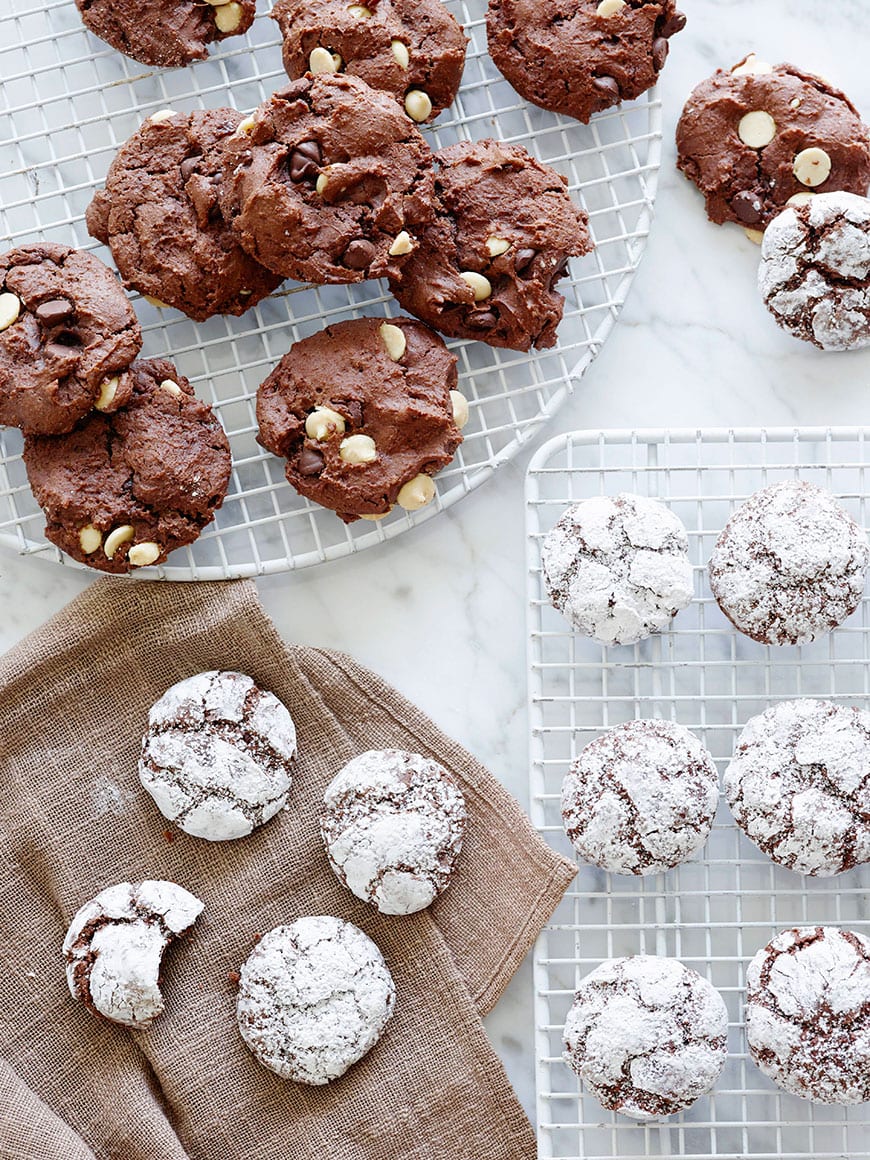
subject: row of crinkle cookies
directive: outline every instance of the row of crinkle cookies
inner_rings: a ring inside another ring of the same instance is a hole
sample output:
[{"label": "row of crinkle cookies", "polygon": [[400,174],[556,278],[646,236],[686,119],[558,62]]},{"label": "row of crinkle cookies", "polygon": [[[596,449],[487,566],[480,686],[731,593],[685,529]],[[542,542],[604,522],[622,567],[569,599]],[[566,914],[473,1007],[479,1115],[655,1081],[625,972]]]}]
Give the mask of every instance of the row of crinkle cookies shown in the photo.
[{"label": "row of crinkle cookies", "polygon": [[[293,805],[288,803],[297,751],[296,727],[286,705],[239,672],[211,671],[192,676],[171,687],[152,707],[139,761],[139,779],[163,815],[188,835],[210,842],[240,840],[284,810],[291,826]],[[321,1086],[340,1076],[376,1044],[396,1006],[396,986],[379,948],[357,927],[332,915],[302,916],[259,937],[238,975],[237,1021],[242,1038],[258,1061],[284,1078]],[[446,887],[461,849],[466,823],[465,799],[453,775],[429,757],[394,749],[362,752],[347,763],[326,787],[319,822],[327,860],[341,883],[383,915],[405,916],[426,908]],[[190,930],[206,904],[171,880],[112,884],[85,903],[73,917],[63,944],[70,993],[97,1015],[129,1028],[146,1029],[165,1009],[159,985],[162,955],[169,943]]]}]

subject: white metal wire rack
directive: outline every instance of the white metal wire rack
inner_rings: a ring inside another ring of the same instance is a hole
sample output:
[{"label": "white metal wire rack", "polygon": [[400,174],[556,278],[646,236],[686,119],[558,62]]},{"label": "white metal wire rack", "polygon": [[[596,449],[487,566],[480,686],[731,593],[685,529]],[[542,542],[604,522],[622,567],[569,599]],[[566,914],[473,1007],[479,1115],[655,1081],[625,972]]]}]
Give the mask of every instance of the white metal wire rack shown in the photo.
[{"label": "white metal wire rack", "polygon": [[[460,98],[427,133],[435,149],[459,140],[494,136],[524,145],[568,177],[571,189],[588,210],[596,251],[573,266],[562,286],[568,302],[557,349],[532,355],[494,350],[480,343],[451,343],[460,358],[460,388],[471,400],[471,418],[455,461],[438,476],[438,497],[433,506],[411,516],[398,510],[381,523],[345,526],[331,513],[299,498],[285,481],[281,463],[258,447],[253,403],[257,386],[292,343],[327,324],[365,314],[396,314],[397,308],[381,283],[317,288],[290,284],[240,319],[217,318],[201,325],[137,299],[135,305],[145,332],[145,355],[168,354],[218,412],[230,438],[235,462],[230,492],[216,521],[193,547],[175,553],[167,567],[136,573],[147,578],[208,579],[275,572],[310,565],[376,545],[435,515],[486,480],[536,434],[598,352],[620,311],[647,239],[660,159],[661,107],[654,91],[634,104],[598,116],[588,128],[527,105],[500,76],[486,53],[485,0],[446,0],[471,39]],[[207,60],[183,69],[153,72],[111,49],[84,30],[73,1],[7,0],[0,51],[0,247],[46,239],[94,249],[111,264],[111,256],[88,239],[83,214],[118,148],[146,116],[167,105],[179,111],[224,105],[250,110],[284,82],[277,27],[262,9],[246,37],[227,39]],[[27,487],[18,432],[0,432],[0,542],[26,553],[47,553],[70,564],[42,538],[43,519]]]},{"label": "white metal wire rack", "polygon": [[[865,528],[868,524],[867,448],[870,429],[808,430],[609,431],[558,436],[539,449],[530,466],[527,483],[529,678],[532,817],[544,837],[569,857],[573,852],[562,830],[559,801],[562,778],[575,754],[604,729],[631,718],[658,717],[679,721],[701,737],[722,769],[743,724],[774,701],[807,695],[866,707],[870,696],[870,600],[838,631],[806,647],[775,649],[756,644],[733,630],[710,595],[705,566],[716,538],[735,505],[766,484],[789,478],[807,479],[834,492]],[[721,805],[710,841],[700,855],[666,875],[624,878],[581,865],[577,878],[536,946],[534,963],[539,1156],[564,1160],[677,1156],[690,1160],[862,1158],[870,1156],[870,1105],[843,1109],[811,1104],[781,1092],[752,1064],[743,1037],[742,1008],[745,968],[755,952],[783,927],[824,923],[870,933],[870,874],[867,867],[827,880],[806,879],[770,863],[737,829],[725,804]],[[606,958],[634,953],[674,955],[712,981],[726,1000],[730,1016],[729,1059],[714,1091],[680,1116],[644,1126],[602,1109],[561,1060],[561,1033],[578,981]],[[604,648],[572,632],[547,601],[539,563],[542,538],[569,504],[586,497],[624,491],[659,497],[686,523],[696,578],[696,598],[667,632],[632,647]]]}]

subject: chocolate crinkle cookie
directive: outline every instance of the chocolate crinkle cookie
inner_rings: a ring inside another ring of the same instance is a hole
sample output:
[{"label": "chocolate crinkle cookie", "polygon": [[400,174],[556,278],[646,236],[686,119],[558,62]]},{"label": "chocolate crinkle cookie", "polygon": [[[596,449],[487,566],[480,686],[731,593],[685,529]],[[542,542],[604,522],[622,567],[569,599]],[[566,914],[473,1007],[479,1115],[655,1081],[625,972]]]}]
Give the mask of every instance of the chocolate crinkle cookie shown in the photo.
[{"label": "chocolate crinkle cookie", "polygon": [[718,225],[730,220],[753,230],[763,230],[791,199],[803,200],[809,192],[845,190],[864,196],[870,183],[870,134],[847,95],[827,81],[788,64],[772,66],[751,55],[730,70],[720,70],[695,88],[683,111],[677,130],[678,166],[704,195],[708,217]]},{"label": "chocolate crinkle cookie", "polygon": [[131,305],[113,273],[94,255],[57,244],[42,243],[15,249],[0,256],[0,423],[21,428],[27,434],[53,435],[67,432],[100,401],[106,382],[128,368],[142,347],[142,334]]},{"label": "chocolate crinkle cookie", "polygon": [[148,118],[119,151],[109,170],[104,189],[97,192],[85,215],[90,234],[108,246],[126,285],[179,310],[199,322],[220,313],[240,315],[278,287],[282,278],[258,263],[241,248],[236,235],[221,216],[218,199],[222,170],[222,144],[236,131],[243,117],[233,109],[217,109],[183,114],[165,110]]},{"label": "chocolate crinkle cookie", "polygon": [[290,713],[277,697],[261,689],[246,674],[230,671],[208,671],[182,680],[167,690],[150,710],[139,763],[139,779],[163,815],[188,834],[215,842],[244,837],[276,815],[288,801],[296,752],[296,730]]},{"label": "chocolate crinkle cookie", "polygon": [[565,831],[583,861],[609,871],[622,874],[648,875],[665,871],[687,860],[706,842],[711,830],[719,796],[717,770],[709,753],[695,736],[678,724],[661,720],[636,720],[617,726],[587,745],[572,764],[562,784],[561,807]]},{"label": "chocolate crinkle cookie", "polygon": [[780,703],[749,721],[741,734],[734,755],[725,772],[725,792],[737,824],[757,846],[774,861],[800,874],[831,876],[870,862],[870,713],[822,700],[803,699]]},{"label": "chocolate crinkle cookie", "polygon": [[465,798],[452,776],[438,763],[421,755],[393,749],[364,752],[351,760],[326,788],[320,828],[329,861],[338,878],[354,895],[388,915],[407,915],[426,908],[446,888],[461,848],[466,822]]},{"label": "chocolate crinkle cookie", "polygon": [[466,40],[461,26],[439,0],[369,0],[364,4],[349,4],[344,0],[278,0],[270,15],[278,22],[283,39],[283,62],[289,77],[297,80],[307,72],[318,73],[344,72],[358,77],[374,88],[389,92],[402,103],[407,115],[417,122],[431,121],[454,101],[464,69]]},{"label": "chocolate crinkle cookie", "polygon": [[520,95],[543,108],[567,114],[587,124],[593,114],[623,101],[636,98],[655,84],[668,56],[670,38],[685,27],[686,17],[676,9],[674,0],[489,0],[487,23],[489,51],[497,67]]},{"label": "chocolate crinkle cookie", "polygon": [[253,22],[256,10],[255,0],[169,0],[156,4],[151,0],[76,0],[84,24],[93,33],[130,58],[153,67],[179,67],[207,57],[207,44],[245,32]]},{"label": "chocolate crinkle cookie", "polygon": [[803,927],[782,932],[756,954],[747,969],[746,1032],[750,1054],[761,1070],[782,1089],[804,1099],[828,1105],[851,1105],[870,1101],[870,939],[858,933],[830,927]]},{"label": "chocolate crinkle cookie", "polygon": [[113,1022],[136,1029],[147,1028],[165,1009],[159,986],[162,956],[169,943],[187,933],[203,910],[203,903],[182,887],[170,881],[148,880],[138,883],[122,883],[108,887],[80,908],[71,922],[63,942],[67,979],[71,995],[95,1013]]},{"label": "chocolate crinkle cookie", "polygon": [[804,203],[784,210],[769,226],[764,237],[758,283],[763,301],[780,326],[796,337],[812,343],[824,351],[856,350],[870,344],[870,200],[849,193],[838,192],[816,195]]},{"label": "chocolate crinkle cookie", "polygon": [[262,937],[242,967],[236,1013],[242,1037],[258,1062],[283,1078],[309,1085],[324,1085],[341,1076],[377,1043],[394,1011],[396,1000],[395,985],[378,947],[357,927],[332,916],[309,916],[272,930]]},{"label": "chocolate crinkle cookie", "polygon": [[727,1057],[728,1014],[721,996],[710,983],[675,959],[641,955],[606,961],[581,982],[566,1022],[564,1033],[565,1059],[604,1107],[641,1121],[676,1114],[713,1088]]},{"label": "chocolate crinkle cookie", "polygon": [[126,400],[114,413],[93,413],[68,434],[57,437],[30,436],[25,440],[24,460],[31,488],[46,517],[46,537],[74,559],[105,572],[126,573],[135,568],[164,562],[171,551],[195,540],[223,502],[230,476],[231,458],[227,437],[210,407],[196,398],[189,382],[166,360],[142,360],[106,385],[105,398]]},{"label": "chocolate crinkle cookie", "polygon": [[456,360],[438,336],[418,322],[403,318],[385,320],[365,318],[332,325],[294,345],[259,389],[257,397],[258,441],[270,451],[287,459],[286,478],[299,493],[336,512],[342,520],[381,519],[396,505],[412,512],[429,504],[437,492],[431,475],[450,462],[462,439],[460,428],[468,418],[468,403],[456,388]]},{"label": "chocolate crinkle cookie", "polygon": [[688,536],[681,520],[656,499],[623,493],[613,498],[596,496],[569,507],[545,538],[541,550],[544,579],[551,604],[580,632],[603,644],[634,644],[668,627],[674,616],[691,602],[693,594],[693,572],[688,556]]},{"label": "chocolate crinkle cookie", "polygon": [[592,249],[586,213],[572,203],[565,178],[536,160],[524,148],[491,140],[458,143],[435,154],[435,219],[419,233],[411,261],[391,277],[391,287],[402,307],[448,336],[480,340],[492,346],[520,350],[553,347],[565,300],[555,286],[566,274],[570,257],[584,255]]},{"label": "chocolate crinkle cookie", "polygon": [[828,491],[803,481],[786,481],[760,490],[736,510],[717,541],[709,563],[709,582],[720,608],[737,629],[758,642],[773,645],[806,644],[843,623],[855,611],[863,594],[870,550],[866,534]]},{"label": "chocolate crinkle cookie", "polygon": [[391,96],[348,74],[308,74],[275,94],[244,121],[224,146],[225,177],[220,189],[223,216],[232,223],[242,246],[261,264],[283,276],[316,283],[348,283],[395,274],[414,249],[414,234],[432,219],[431,151],[417,128]]}]

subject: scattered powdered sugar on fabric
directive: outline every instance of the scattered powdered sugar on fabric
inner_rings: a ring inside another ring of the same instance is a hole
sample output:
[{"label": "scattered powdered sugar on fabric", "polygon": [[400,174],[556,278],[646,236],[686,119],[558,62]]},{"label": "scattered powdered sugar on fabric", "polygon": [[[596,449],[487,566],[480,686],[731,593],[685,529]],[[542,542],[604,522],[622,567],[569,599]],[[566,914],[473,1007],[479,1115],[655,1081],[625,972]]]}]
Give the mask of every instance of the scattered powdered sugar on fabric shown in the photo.
[{"label": "scattered powdered sugar on fabric", "polygon": [[567,835],[584,861],[615,873],[645,875],[666,871],[686,860],[708,840],[719,799],[718,774],[710,754],[693,734],[676,723],[658,720],[637,720],[617,726],[587,745],[575,760],[563,782],[561,798],[562,815]]},{"label": "scattered powdered sugar on fabric", "polygon": [[427,907],[446,887],[462,844],[466,821],[464,797],[456,782],[440,764],[421,755],[391,749],[365,752],[351,760],[326,788],[320,828],[331,867],[342,882],[358,897],[390,915],[407,915]]},{"label": "scattered powdered sugar on fabric", "polygon": [[604,1107],[641,1120],[670,1115],[685,1108],[712,1088],[726,1060],[728,1017],[723,999],[710,983],[675,959],[642,955],[606,961],[580,983],[564,1031],[565,1058]]},{"label": "scattered powdered sugar on fabric", "polygon": [[378,947],[357,927],[332,916],[310,916],[271,930],[258,943],[242,967],[236,1014],[242,1037],[259,1062],[282,1077],[310,1085],[323,1085],[337,1078],[375,1046],[394,1010],[397,995],[392,978]]},{"label": "scattered powdered sugar on fabric", "polygon": [[822,700],[802,699],[779,703],[747,722],[724,776],[725,791],[737,824],[769,857],[797,873],[828,877],[870,861],[870,713]]},{"label": "scattered powdered sugar on fabric", "polygon": [[134,797],[132,793],[104,775],[98,775],[91,784],[92,818],[97,819],[109,815],[117,817],[125,816]]},{"label": "scattered powdered sugar on fabric", "polygon": [[633,644],[667,627],[675,614],[689,604],[693,595],[693,573],[688,557],[688,537],[682,522],[658,500],[624,493],[613,498],[596,496],[569,507],[546,537],[542,546],[542,565],[550,602],[582,633],[604,644]]},{"label": "scattered powdered sugar on fabric", "polygon": [[760,490],[736,510],[717,541],[709,563],[710,584],[718,604],[736,628],[759,642],[779,645],[807,643],[841,624],[856,608],[863,594],[870,550],[866,534],[829,492],[804,481],[786,481]]},{"label": "scattered powdered sugar on fabric", "polygon": [[746,1032],[751,1055],[761,1070],[783,1089],[802,1098],[827,1104],[846,1105],[870,1101],[870,939],[859,934],[830,927],[805,927],[782,932],[754,956],[747,971]]}]

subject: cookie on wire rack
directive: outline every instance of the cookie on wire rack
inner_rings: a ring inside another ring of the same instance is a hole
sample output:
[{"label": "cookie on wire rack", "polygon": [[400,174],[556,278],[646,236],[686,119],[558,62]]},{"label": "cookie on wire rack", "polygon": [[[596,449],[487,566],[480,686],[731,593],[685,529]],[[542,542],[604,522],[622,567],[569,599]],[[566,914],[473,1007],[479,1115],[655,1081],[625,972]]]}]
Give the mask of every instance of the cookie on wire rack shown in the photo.
[{"label": "cookie on wire rack", "polygon": [[83,21],[88,29],[118,51],[139,62],[154,67],[180,67],[208,57],[207,44],[246,32],[254,21],[257,0],[169,0],[157,5],[148,0],[75,0]]}]

